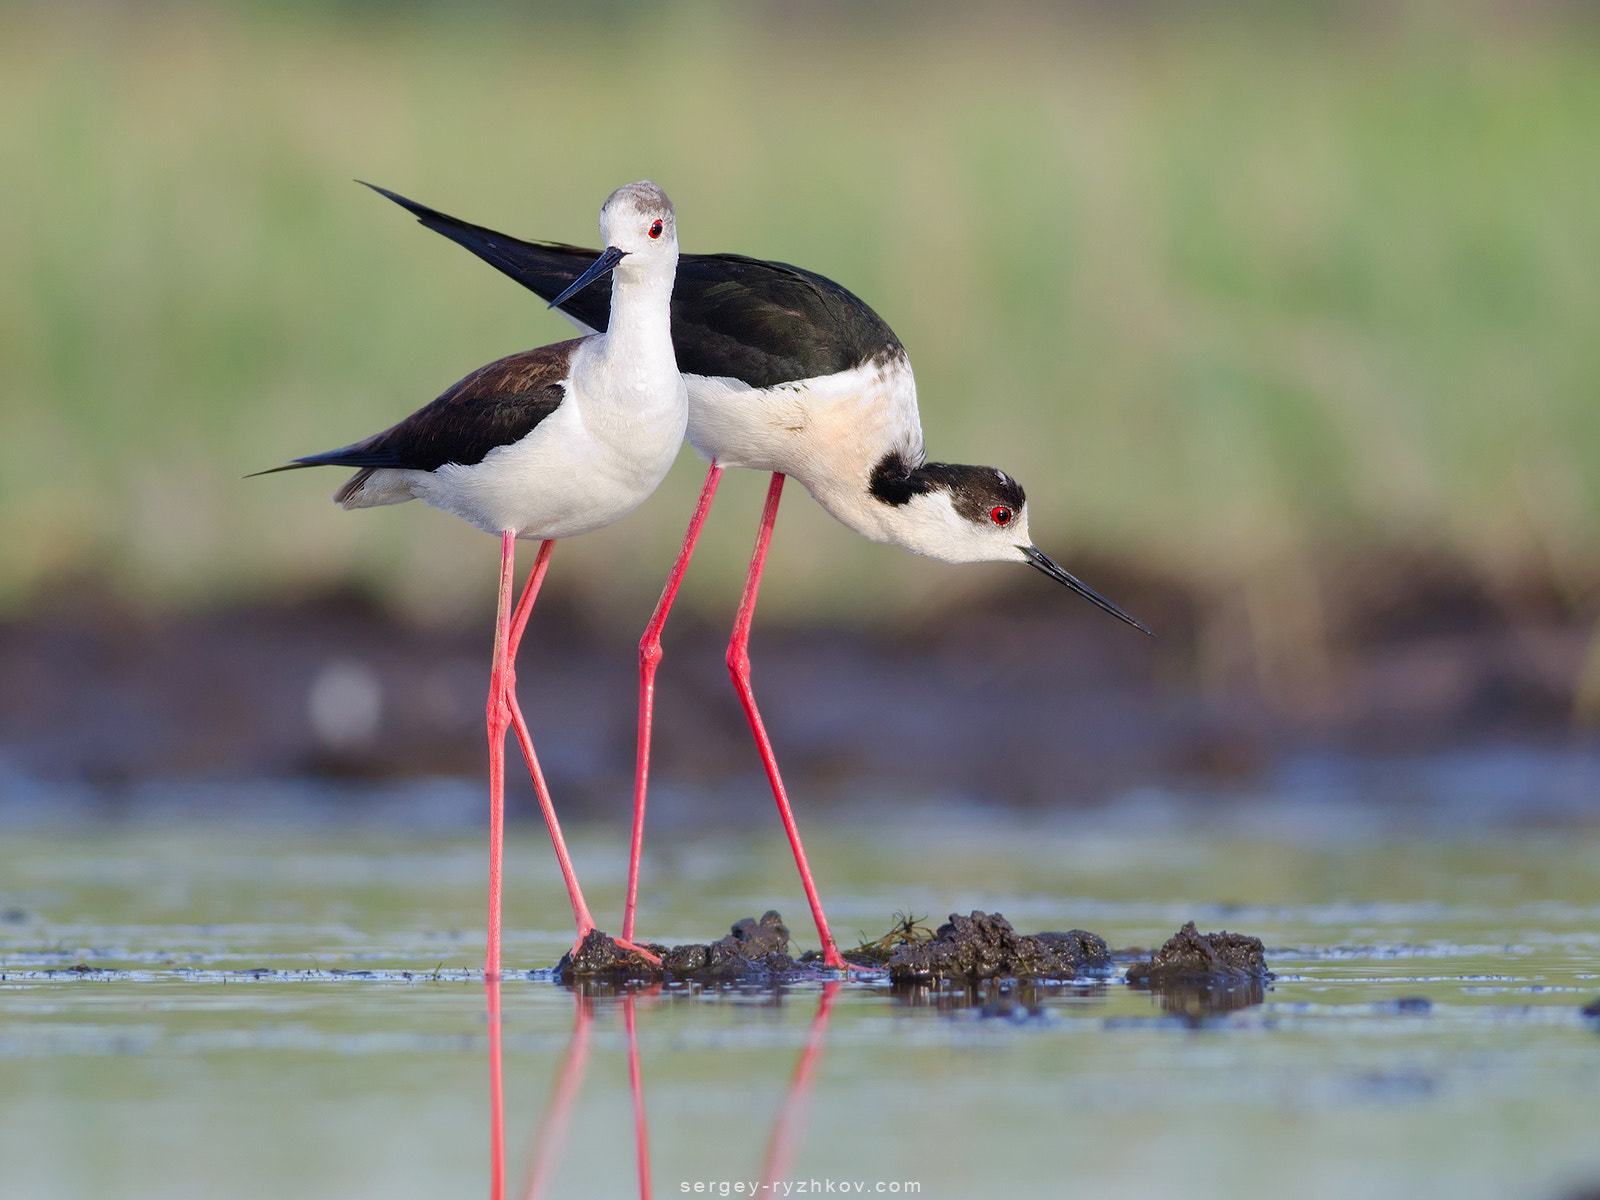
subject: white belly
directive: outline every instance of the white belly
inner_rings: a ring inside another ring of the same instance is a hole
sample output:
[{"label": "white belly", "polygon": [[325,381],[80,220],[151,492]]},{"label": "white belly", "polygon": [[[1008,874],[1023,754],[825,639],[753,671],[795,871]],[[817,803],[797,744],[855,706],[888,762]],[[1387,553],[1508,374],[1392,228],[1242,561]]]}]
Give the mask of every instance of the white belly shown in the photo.
[{"label": "white belly", "polygon": [[624,415],[608,410],[602,419],[587,422],[581,406],[569,399],[520,441],[493,450],[476,466],[446,465],[433,472],[408,472],[412,493],[430,505],[451,513],[492,535],[511,529],[519,538],[540,540],[575,536],[604,527],[632,511],[658,487],[678,453],[686,426],[686,409],[680,386],[678,399]]},{"label": "white belly", "polygon": [[782,473],[797,479],[837,520],[869,537],[875,537],[864,500],[871,471],[886,454],[897,451],[913,464],[921,463],[924,453],[914,380],[908,360],[903,357],[885,364],[866,364],[828,377],[758,389],[731,378],[685,375],[689,401],[688,440],[703,455],[725,465]]},{"label": "white belly", "polygon": [[[864,481],[884,455],[897,450],[912,464],[921,464],[925,455],[913,373],[904,351],[887,363],[871,363],[799,383],[756,388],[736,378],[684,374],[689,408],[686,439],[702,455],[725,466],[784,473],[803,483],[842,523],[871,535],[822,496]],[[562,309],[560,313],[584,334],[594,331]]]}]

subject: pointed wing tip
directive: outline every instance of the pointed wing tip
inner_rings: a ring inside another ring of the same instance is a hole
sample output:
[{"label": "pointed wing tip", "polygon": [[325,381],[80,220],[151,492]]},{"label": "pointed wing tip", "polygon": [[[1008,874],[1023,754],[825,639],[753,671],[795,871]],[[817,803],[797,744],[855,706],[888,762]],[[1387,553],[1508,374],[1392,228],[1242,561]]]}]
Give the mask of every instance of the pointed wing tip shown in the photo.
[{"label": "pointed wing tip", "polygon": [[334,461],[330,461],[325,455],[314,455],[295,459],[281,465],[249,473],[241,478],[247,479],[277,473],[312,467],[328,465],[344,465]]},{"label": "pointed wing tip", "polygon": [[411,212],[420,219],[425,214],[432,211],[424,206],[396,192],[382,186],[360,179],[354,179],[353,181],[372,190]]}]

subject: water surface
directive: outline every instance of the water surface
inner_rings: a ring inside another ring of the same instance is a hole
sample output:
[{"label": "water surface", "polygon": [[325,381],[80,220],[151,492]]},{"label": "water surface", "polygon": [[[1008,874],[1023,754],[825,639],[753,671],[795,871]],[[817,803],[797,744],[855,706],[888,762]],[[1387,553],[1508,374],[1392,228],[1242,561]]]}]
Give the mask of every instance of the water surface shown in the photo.
[{"label": "water surface", "polygon": [[[921,815],[903,827],[816,829],[809,840],[840,940],[884,932],[893,912],[1003,911],[1022,930],[1088,927],[1119,947],[1158,944],[1186,920],[1261,936],[1278,977],[1258,1004],[1192,1020],[1115,980],[1045,988],[1033,1005],[897,998],[872,980],[844,984],[821,1023],[822,986],[746,991],[655,990],[632,999],[655,1193],[760,1180],[781,1125],[793,1155],[783,1180],[920,1186],[922,1196],[1077,1194],[1107,1184],[1132,1195],[1559,1196],[1600,1178],[1600,1030],[1578,1008],[1600,993],[1600,848],[1585,830],[1504,830],[1479,838],[1299,828],[1252,837],[1248,821],[1207,821],[1154,833],[1108,818],[1046,823],[972,812]],[[181,834],[151,828],[113,832],[11,832],[0,845],[0,1195],[23,1197],[324,1197],[486,1195],[489,1187],[488,1046],[482,967],[483,846],[470,835],[220,828]],[[540,1167],[548,1196],[629,1196],[639,1190],[623,999],[576,997],[537,971],[508,978],[502,991],[509,1193],[515,1197]],[[656,842],[647,870],[641,931],[657,941],[706,940],[770,906],[782,910],[802,947],[816,941],[777,833]],[[507,966],[548,968],[568,942],[565,899],[540,830],[514,836],[508,870]],[[625,866],[622,844],[579,831],[574,855],[598,914],[618,911]],[[564,1137],[547,1135],[562,1062],[569,1065]],[[582,1078],[571,1079],[574,1026],[587,1023]]]}]

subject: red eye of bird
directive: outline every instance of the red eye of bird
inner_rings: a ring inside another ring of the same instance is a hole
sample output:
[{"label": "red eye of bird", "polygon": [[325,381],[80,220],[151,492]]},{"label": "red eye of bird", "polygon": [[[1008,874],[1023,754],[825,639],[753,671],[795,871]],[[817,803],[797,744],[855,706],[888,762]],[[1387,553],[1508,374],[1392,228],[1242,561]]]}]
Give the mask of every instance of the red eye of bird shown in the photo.
[{"label": "red eye of bird", "polygon": [[1013,517],[1013,513],[1011,509],[1005,506],[997,506],[991,510],[990,516],[993,522],[997,525],[1003,526],[1009,523]]},{"label": "red eye of bird", "polygon": [[652,239],[659,238],[663,231],[663,222],[658,219],[651,226],[649,230],[649,235]]}]

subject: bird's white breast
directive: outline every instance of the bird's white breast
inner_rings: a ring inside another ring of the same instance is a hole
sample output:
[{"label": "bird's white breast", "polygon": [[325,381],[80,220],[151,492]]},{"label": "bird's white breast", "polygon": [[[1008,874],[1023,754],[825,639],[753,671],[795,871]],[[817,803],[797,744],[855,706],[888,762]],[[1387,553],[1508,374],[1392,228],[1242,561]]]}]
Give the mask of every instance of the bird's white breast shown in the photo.
[{"label": "bird's white breast", "polygon": [[673,365],[669,370],[627,362],[624,356],[604,354],[603,339],[586,339],[574,353],[562,403],[521,440],[492,450],[475,466],[448,464],[431,473],[415,472],[412,487],[418,497],[492,534],[509,529],[525,540],[570,537],[602,528],[630,512],[656,489],[677,455],[686,427],[687,403],[683,382]]}]

